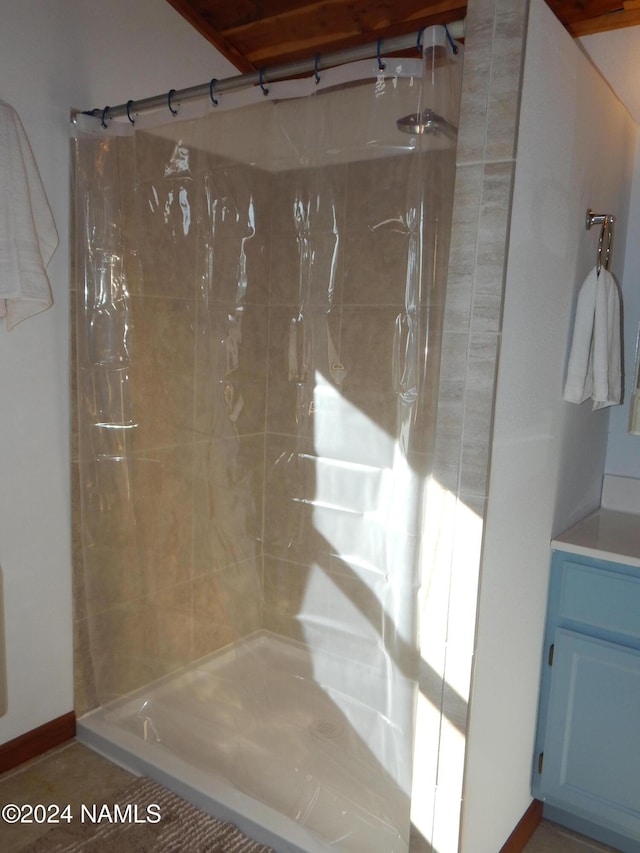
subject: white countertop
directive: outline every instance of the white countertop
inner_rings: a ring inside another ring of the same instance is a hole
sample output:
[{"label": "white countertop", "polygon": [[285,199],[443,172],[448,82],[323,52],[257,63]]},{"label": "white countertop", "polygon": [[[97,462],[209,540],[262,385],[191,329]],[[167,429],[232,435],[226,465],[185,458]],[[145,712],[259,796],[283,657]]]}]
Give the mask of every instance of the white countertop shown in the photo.
[{"label": "white countertop", "polygon": [[604,509],[599,509],[576,524],[552,540],[552,548],[592,557],[640,567],[640,514]]}]

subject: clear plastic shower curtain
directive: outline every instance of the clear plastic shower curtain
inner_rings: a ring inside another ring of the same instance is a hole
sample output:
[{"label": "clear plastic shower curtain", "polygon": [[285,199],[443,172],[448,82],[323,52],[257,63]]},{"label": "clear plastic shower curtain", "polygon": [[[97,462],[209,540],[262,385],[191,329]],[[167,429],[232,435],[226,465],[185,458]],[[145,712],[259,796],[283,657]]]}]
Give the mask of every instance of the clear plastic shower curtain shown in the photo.
[{"label": "clear plastic shower curtain", "polygon": [[421,578],[423,494],[431,466],[455,161],[455,140],[441,132],[408,135],[397,128],[397,119],[431,108],[452,125],[457,124],[457,65],[443,37],[421,60],[386,58],[321,73],[321,81],[293,81],[221,98],[194,118],[148,117],[133,126],[79,117],[74,131],[76,268],[77,542],[86,642],[78,652],[78,691],[85,706],[101,706],[126,731],[227,782],[233,788],[307,828],[323,849],[392,853],[407,850],[417,655],[417,593]]}]

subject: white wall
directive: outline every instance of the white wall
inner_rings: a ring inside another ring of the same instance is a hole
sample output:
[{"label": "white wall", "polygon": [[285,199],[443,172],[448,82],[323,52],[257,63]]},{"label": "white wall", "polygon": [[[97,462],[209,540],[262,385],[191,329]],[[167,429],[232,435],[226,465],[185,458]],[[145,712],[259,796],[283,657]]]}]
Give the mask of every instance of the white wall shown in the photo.
[{"label": "white wall", "polygon": [[55,305],[46,312],[24,322],[9,333],[0,323],[0,375],[2,474],[0,481],[0,562],[4,577],[8,690],[8,712],[0,721],[0,744],[73,709],[69,453],[68,291],[69,287],[68,207],[69,163],[68,127],[70,108],[102,107],[238,73],[163,0],[24,0],[4,10],[0,32],[0,98],[17,109],[32,145],[62,242],[49,267]]},{"label": "white wall", "polygon": [[609,415],[607,410],[593,413],[588,403],[576,407],[561,398],[577,290],[596,259],[597,231],[586,231],[584,223],[587,207],[617,214],[619,220],[613,272],[619,277],[623,266],[629,190],[635,145],[635,123],[542,0],[532,0],[526,51],[496,406],[491,476],[480,589],[475,667],[470,717],[461,848],[469,853],[496,853],[531,803],[530,785],[543,630],[546,608],[551,537],[598,505],[605,459]]},{"label": "white wall", "polygon": [[637,339],[640,321],[640,241],[637,236],[640,232],[640,138],[636,152],[633,184],[631,188],[631,202],[629,214],[624,272],[620,280],[623,297],[625,381],[625,397],[623,405],[611,411],[605,473],[629,477],[640,478],[640,436],[628,434],[630,404],[634,377]]},{"label": "white wall", "polygon": [[[640,143],[636,155],[627,233],[624,274],[620,281],[623,295],[624,311],[624,359],[626,368],[624,405],[612,409],[605,467],[608,474],[640,478],[640,437],[628,435],[629,407],[634,376],[636,343],[640,318],[640,241],[636,238],[640,231]],[[640,123],[640,87],[636,84],[640,73],[640,27],[630,27],[585,37],[579,42],[629,110],[636,123]],[[621,245],[618,238],[615,246]]]}]

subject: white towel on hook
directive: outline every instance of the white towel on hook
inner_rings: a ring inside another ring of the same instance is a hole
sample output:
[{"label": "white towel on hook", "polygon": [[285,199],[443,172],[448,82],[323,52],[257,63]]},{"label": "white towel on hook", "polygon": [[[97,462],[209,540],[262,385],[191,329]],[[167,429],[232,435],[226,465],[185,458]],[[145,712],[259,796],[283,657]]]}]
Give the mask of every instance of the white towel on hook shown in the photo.
[{"label": "white towel on hook", "polygon": [[53,301],[46,268],[58,244],[58,236],[53,218],[28,140],[19,117],[11,106],[0,100],[0,317],[6,316],[8,330],[25,319],[48,308]]},{"label": "white towel on hook", "polygon": [[596,267],[589,273],[579,292],[564,395],[565,400],[579,404],[592,398],[594,410],[621,403],[621,382],[622,366],[620,336],[620,305],[617,285],[612,275],[603,267],[598,274]]}]

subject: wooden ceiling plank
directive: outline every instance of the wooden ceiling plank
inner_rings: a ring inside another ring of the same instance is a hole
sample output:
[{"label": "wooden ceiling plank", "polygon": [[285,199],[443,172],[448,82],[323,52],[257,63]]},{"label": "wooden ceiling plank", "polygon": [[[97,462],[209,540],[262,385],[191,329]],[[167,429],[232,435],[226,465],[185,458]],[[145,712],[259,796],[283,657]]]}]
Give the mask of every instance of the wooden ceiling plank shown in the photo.
[{"label": "wooden ceiling plank", "polygon": [[211,24],[195,11],[190,0],[167,0],[178,12],[226,58],[241,72],[246,73],[257,70],[250,61]]},{"label": "wooden ceiling plank", "polygon": [[342,49],[347,43],[363,44],[381,37],[392,37],[410,32],[414,28],[447,22],[464,17],[466,5],[463,0],[408,0],[401,5],[385,2],[372,3],[365,0],[353,0],[348,5],[340,0],[317,0],[298,7],[287,14],[265,19],[261,22],[237,27],[224,32],[224,36],[257,67],[287,61],[287,57],[298,58],[322,51]]},{"label": "wooden ceiling plank", "polygon": [[618,12],[623,9],[623,0],[546,0],[547,4],[562,23],[566,26],[574,23],[599,17],[603,15]]},{"label": "wooden ceiling plank", "polygon": [[210,20],[221,33],[228,29],[258,21],[277,15],[284,14],[303,5],[299,0],[232,0],[189,0],[191,6],[193,6],[197,13]]},{"label": "wooden ceiling plank", "polygon": [[[250,72],[260,68],[309,57],[319,52],[327,53],[385,38],[406,34],[419,27],[448,22],[462,18],[466,15],[466,0],[233,0],[167,0],[182,16],[242,72]],[[573,37],[640,25],[640,0],[545,0]]]},{"label": "wooden ceiling plank", "polygon": [[[270,33],[282,27],[291,26],[302,27],[311,34],[316,26],[323,26],[332,19],[349,22],[349,29],[355,31],[366,29],[379,29],[383,26],[395,24],[402,21],[447,14],[453,9],[466,8],[466,3],[459,0],[403,0],[399,2],[388,0],[311,0],[313,2],[297,3],[286,12],[266,15],[249,23],[241,24],[223,29],[224,36],[233,40],[253,31],[263,30]],[[599,2],[612,2],[612,0],[599,0]]]},{"label": "wooden ceiling plank", "polygon": [[[308,58],[318,54],[327,54],[358,46],[375,42],[380,32],[363,32],[357,35],[348,35],[341,38],[334,34],[329,35],[324,38],[317,36],[289,43],[282,44],[272,48],[265,46],[250,55],[255,65],[266,68]],[[416,24],[406,23],[383,31],[385,39],[401,36],[416,32]],[[440,24],[444,22],[438,18],[421,22],[426,26]]]},{"label": "wooden ceiling plank", "polygon": [[[334,37],[324,40],[311,38],[286,45],[277,50],[267,48],[257,53],[252,55],[255,64],[268,70],[269,67],[278,66],[307,59],[317,55],[323,56],[369,44],[377,40],[370,34],[361,34],[359,37],[349,36],[341,39]],[[397,31],[385,33],[385,38],[393,38],[406,35],[414,30],[399,27]]]},{"label": "wooden ceiling plank", "polygon": [[640,8],[631,8],[631,9],[604,15],[595,18],[587,19],[570,24],[567,28],[570,34],[576,38],[628,27],[636,26],[640,25]]}]

